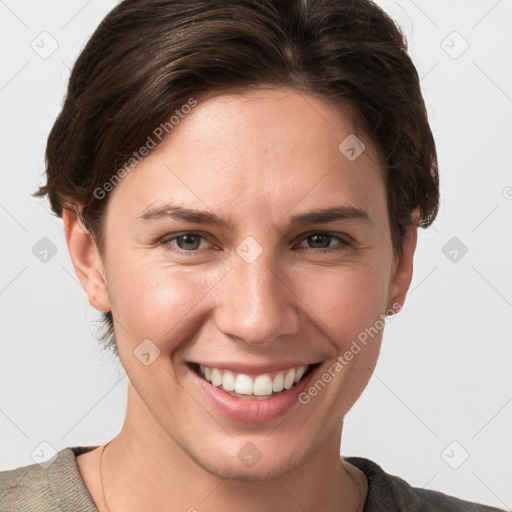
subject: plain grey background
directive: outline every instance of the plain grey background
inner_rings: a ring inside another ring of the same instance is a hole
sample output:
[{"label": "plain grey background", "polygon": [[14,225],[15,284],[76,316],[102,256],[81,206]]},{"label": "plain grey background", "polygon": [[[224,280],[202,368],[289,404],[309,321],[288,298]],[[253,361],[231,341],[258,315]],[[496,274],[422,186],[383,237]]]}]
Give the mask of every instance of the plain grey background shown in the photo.
[{"label": "plain grey background", "polygon": [[[341,453],[370,458],[417,487],[424,487],[503,508],[512,508],[512,321],[512,152],[511,0],[406,0],[376,2],[401,23],[422,81],[423,90],[439,152],[442,206],[434,226],[420,233],[413,281],[404,309],[386,326],[380,360],[367,388],[346,419]],[[62,231],[62,222],[50,215],[47,203],[29,196],[43,181],[45,140],[61,105],[70,67],[98,23],[116,2],[101,0],[52,2],[0,0],[0,56],[1,156],[0,223],[2,231],[0,278],[1,330],[0,471],[34,463],[33,453],[70,446],[100,444],[118,434],[124,418],[127,378],[122,368],[94,340],[100,315],[90,307],[72,268]],[[56,247],[43,257],[40,247]]]}]

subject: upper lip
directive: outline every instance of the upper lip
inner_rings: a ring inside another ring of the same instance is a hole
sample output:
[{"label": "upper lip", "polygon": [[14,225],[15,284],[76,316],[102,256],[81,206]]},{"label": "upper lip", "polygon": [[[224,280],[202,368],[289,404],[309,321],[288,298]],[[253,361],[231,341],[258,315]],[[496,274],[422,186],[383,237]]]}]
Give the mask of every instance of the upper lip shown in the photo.
[{"label": "upper lip", "polygon": [[216,362],[208,361],[203,361],[199,362],[194,362],[190,364],[200,365],[211,368],[215,368],[223,370],[230,370],[238,373],[249,374],[254,374],[258,375],[283,370],[288,370],[292,368],[296,368],[302,366],[308,366],[318,363],[316,362],[275,362],[263,365],[262,364],[258,365],[240,362],[241,361],[232,362],[220,361]]}]

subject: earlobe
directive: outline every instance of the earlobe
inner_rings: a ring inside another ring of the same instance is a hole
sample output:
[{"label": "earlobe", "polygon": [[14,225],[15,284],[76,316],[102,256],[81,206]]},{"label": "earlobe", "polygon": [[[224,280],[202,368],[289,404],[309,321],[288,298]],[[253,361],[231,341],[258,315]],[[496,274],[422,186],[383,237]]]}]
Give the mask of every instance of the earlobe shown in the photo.
[{"label": "earlobe", "polygon": [[65,236],[71,260],[76,273],[86,293],[88,299],[91,306],[100,311],[107,312],[111,310],[107,290],[104,268],[98,249],[92,235],[87,232],[82,223],[77,213],[64,207],[62,216],[63,220]]},{"label": "earlobe", "polygon": [[402,248],[402,253],[397,259],[394,265],[394,270],[390,285],[388,297],[388,311],[393,309],[396,313],[403,307],[407,293],[409,289],[413,273],[413,260],[417,242],[417,235],[419,216],[419,212],[415,211],[412,214],[411,223],[407,228],[404,236]]}]

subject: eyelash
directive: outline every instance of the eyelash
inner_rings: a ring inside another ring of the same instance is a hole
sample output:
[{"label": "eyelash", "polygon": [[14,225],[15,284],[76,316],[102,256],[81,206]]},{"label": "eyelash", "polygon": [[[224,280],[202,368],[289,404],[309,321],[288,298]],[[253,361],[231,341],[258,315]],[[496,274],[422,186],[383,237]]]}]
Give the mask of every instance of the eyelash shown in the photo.
[{"label": "eyelash", "polygon": [[[184,250],[171,244],[171,242],[181,237],[188,235],[196,236],[208,241],[208,236],[204,233],[190,231],[192,232],[183,232],[166,236],[160,240],[159,244],[163,246],[166,250],[170,250],[174,252],[188,256],[192,256],[197,255],[199,249],[188,250]],[[304,235],[299,243],[315,235],[324,235],[339,240],[341,247],[317,248],[304,248],[309,252],[318,253],[323,254],[341,250],[352,245],[349,241],[333,233],[320,231],[314,231]]]}]

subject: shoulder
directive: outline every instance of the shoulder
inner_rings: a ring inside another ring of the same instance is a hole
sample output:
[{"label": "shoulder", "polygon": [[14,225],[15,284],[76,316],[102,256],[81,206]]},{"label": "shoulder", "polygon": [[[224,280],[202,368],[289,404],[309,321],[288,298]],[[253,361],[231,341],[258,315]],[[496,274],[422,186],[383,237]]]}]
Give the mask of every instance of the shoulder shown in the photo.
[{"label": "shoulder", "polygon": [[470,512],[503,512],[502,510],[492,507],[470,502],[436,491],[413,487],[400,477],[388,474],[376,463],[368,459],[357,457],[343,457],[346,461],[355,466],[365,473],[368,481],[368,492],[364,512],[372,512],[383,510],[390,512]]},{"label": "shoulder", "polygon": [[74,508],[89,512],[97,512],[93,502],[90,497],[76,465],[75,456],[91,447],[67,447],[60,451],[51,460],[39,464],[37,463],[14,469],[0,472],[0,500],[2,512],[25,512],[29,510],[33,512],[43,512],[57,510],[70,510]]},{"label": "shoulder", "polygon": [[29,510],[37,511],[46,509],[41,505],[56,505],[52,495],[52,491],[45,472],[37,463],[32,465],[23,467],[7,471],[0,472],[0,494],[3,510],[10,512]]}]

